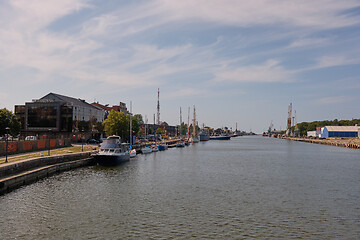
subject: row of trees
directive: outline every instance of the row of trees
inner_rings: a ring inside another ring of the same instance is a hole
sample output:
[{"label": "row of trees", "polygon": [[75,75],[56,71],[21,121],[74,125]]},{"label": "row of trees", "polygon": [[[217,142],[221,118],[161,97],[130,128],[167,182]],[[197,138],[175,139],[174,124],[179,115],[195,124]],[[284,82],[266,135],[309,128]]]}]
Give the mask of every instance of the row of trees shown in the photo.
[{"label": "row of trees", "polygon": [[317,127],[332,126],[353,126],[356,124],[360,125],[360,119],[345,120],[341,120],[336,119],[332,120],[319,121],[307,122],[303,122],[298,124],[298,126],[299,132],[301,136],[306,136],[307,132],[310,131],[315,131]]}]

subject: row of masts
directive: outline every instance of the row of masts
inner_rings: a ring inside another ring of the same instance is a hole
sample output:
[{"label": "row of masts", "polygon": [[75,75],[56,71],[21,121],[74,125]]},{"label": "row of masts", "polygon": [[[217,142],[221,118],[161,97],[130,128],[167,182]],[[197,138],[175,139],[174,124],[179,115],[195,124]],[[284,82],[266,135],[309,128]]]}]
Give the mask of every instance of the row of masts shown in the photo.
[{"label": "row of masts", "polygon": [[[197,124],[196,117],[196,111],[195,106],[194,104],[193,117],[193,127],[192,136],[193,138],[197,138],[196,133],[196,128]],[[190,106],[188,109],[188,113],[187,134],[191,133],[190,132]],[[182,138],[182,122],[183,124],[182,117],[182,110],[180,106],[180,138]]]}]

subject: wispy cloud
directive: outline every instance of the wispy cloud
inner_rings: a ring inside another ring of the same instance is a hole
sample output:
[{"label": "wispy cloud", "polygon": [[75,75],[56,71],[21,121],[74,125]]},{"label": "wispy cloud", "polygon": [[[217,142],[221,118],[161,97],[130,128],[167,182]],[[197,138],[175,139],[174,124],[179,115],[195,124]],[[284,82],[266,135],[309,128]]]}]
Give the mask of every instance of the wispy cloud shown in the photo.
[{"label": "wispy cloud", "polygon": [[331,67],[347,65],[358,64],[360,63],[360,58],[351,58],[345,55],[338,55],[336,56],[324,56],[318,59],[317,58],[317,63],[314,67],[314,69],[324,68]]},{"label": "wispy cloud", "polygon": [[225,0],[221,1],[213,0],[205,0],[195,1],[189,0],[175,1],[157,0],[157,5],[171,16],[171,19],[177,20],[190,19],[197,19],[214,22],[222,24],[242,26],[251,26],[259,24],[263,24],[267,25],[277,23],[282,23],[288,25],[311,27],[327,29],[354,25],[360,22],[360,17],[340,13],[350,8],[358,7],[360,4],[357,0],[353,0],[342,2],[332,0],[306,1],[292,1],[280,0],[275,2],[263,0],[256,0],[247,2],[234,0]]},{"label": "wispy cloud", "polygon": [[215,77],[215,81],[220,82],[233,82],[237,83],[242,82],[265,83],[278,82],[288,82],[293,80],[292,72],[285,69],[281,66],[279,60],[271,59],[260,65],[252,65],[248,66],[248,65],[237,67],[224,66],[214,71]]},{"label": "wispy cloud", "polygon": [[353,100],[353,98],[349,96],[334,96],[332,97],[326,97],[322,98],[317,101],[318,104],[335,104],[348,102],[352,102]]},{"label": "wispy cloud", "polygon": [[308,47],[315,48],[321,46],[323,47],[331,43],[330,39],[326,38],[302,38],[294,41],[287,47],[292,48],[297,48]]}]

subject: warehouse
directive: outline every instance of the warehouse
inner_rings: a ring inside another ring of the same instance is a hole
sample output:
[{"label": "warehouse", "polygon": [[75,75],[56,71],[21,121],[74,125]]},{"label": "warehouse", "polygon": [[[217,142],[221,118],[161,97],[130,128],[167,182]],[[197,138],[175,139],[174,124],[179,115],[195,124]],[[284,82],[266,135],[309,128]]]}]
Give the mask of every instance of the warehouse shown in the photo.
[{"label": "warehouse", "polygon": [[324,126],[326,127],[322,128],[322,137],[326,137],[324,138],[331,137],[357,137],[358,135],[359,130],[359,126]]}]

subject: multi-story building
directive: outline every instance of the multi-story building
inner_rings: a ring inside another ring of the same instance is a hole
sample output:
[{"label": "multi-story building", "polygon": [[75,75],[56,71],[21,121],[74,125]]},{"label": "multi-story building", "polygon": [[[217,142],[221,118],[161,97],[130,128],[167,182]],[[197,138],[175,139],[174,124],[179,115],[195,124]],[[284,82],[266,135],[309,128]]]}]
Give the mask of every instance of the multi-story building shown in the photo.
[{"label": "multi-story building", "polygon": [[50,93],[39,99],[28,102],[23,105],[19,105],[15,106],[15,113],[21,121],[22,127],[22,132],[28,135],[34,134],[34,135],[50,131],[67,133],[82,130],[78,128],[78,122],[89,122],[93,124],[104,121],[106,112],[100,108],[92,105],[83,100],[57,94],[53,93]]}]

